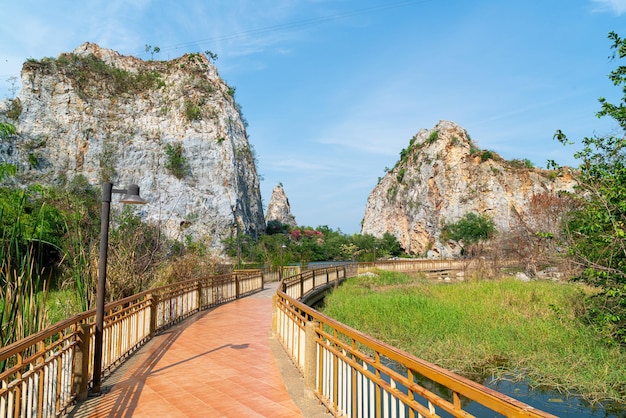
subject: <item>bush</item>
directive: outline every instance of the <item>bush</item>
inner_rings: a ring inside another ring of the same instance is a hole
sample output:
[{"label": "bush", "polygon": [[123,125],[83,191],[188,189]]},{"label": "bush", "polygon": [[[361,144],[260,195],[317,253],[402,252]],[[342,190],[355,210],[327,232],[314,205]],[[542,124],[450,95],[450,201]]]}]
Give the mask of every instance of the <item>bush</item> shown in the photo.
[{"label": "bush", "polygon": [[165,166],[169,173],[179,179],[184,178],[187,173],[189,169],[186,157],[183,154],[183,148],[181,143],[176,143],[175,145],[169,144],[166,145],[165,149],[167,160]]},{"label": "bush", "polygon": [[200,106],[196,103],[192,101],[186,101],[185,104],[185,116],[188,121],[196,121],[201,119],[201,110]]}]

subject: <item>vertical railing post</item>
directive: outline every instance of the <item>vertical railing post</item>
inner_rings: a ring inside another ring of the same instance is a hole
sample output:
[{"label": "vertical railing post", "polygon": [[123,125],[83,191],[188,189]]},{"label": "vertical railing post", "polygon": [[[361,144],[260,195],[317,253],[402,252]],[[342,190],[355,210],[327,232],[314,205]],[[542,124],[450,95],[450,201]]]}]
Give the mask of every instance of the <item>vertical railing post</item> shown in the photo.
[{"label": "vertical railing post", "polygon": [[20,351],[16,356],[16,366],[18,367],[16,372],[16,376],[15,380],[21,383],[15,387],[14,404],[14,417],[20,417],[24,414],[21,414],[20,410],[22,403],[22,380],[23,352]]},{"label": "vertical railing post", "polygon": [[274,293],[272,297],[272,322],[271,329],[274,335],[278,335],[278,294]]},{"label": "vertical railing post", "polygon": [[197,280],[196,285],[196,295],[197,311],[199,312],[203,309],[202,298],[202,282],[201,280]]},{"label": "vertical railing post", "polygon": [[317,323],[313,321],[308,321],[305,326],[305,341],[304,364],[303,371],[305,388],[315,391],[316,387],[317,358],[316,347],[317,332],[316,331]]},{"label": "vertical railing post", "polygon": [[304,295],[304,273],[301,273],[300,276],[300,292],[299,297],[298,299],[303,297]]},{"label": "vertical railing post", "polygon": [[150,298],[151,303],[150,304],[150,338],[153,338],[156,332],[157,326],[158,304],[159,302],[158,295],[151,293]]},{"label": "vertical railing post", "polygon": [[[39,374],[38,396],[37,403],[37,411],[44,411],[44,391],[45,393],[44,384],[44,378],[45,372],[40,369]],[[37,364],[39,367],[45,363],[45,357],[46,345],[44,341],[40,341],[37,345],[37,351],[38,355]]]},{"label": "vertical railing post", "polygon": [[74,358],[74,391],[76,395],[76,401],[82,401],[88,398],[89,371],[90,349],[90,331],[91,325],[87,323],[80,323],[76,331],[77,346]]},{"label": "vertical railing post", "polygon": [[237,274],[235,274],[235,293],[236,299],[239,299],[240,295],[240,290],[239,275]]}]

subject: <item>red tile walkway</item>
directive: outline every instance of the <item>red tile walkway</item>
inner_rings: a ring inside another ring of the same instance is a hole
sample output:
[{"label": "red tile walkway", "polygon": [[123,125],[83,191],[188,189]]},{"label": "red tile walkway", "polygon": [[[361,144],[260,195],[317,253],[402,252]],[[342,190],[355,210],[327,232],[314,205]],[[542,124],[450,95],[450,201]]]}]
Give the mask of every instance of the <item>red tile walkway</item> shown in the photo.
[{"label": "red tile walkway", "polygon": [[302,413],[289,394],[270,344],[271,332],[271,296],[275,291],[275,285],[270,284],[263,292],[197,314],[157,336],[136,353],[118,370],[103,381],[103,395],[89,399],[70,413],[70,417],[151,417],[303,417]]}]

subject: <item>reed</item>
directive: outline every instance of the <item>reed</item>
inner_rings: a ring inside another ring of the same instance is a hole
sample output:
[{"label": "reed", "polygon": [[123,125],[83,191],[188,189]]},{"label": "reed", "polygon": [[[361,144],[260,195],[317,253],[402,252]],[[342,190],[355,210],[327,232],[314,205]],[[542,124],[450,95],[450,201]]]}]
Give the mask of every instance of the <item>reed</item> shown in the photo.
[{"label": "reed", "polygon": [[[0,223],[12,225],[12,227],[0,229],[0,305],[0,343],[2,347],[23,338],[44,328],[48,325],[45,306],[50,272],[41,267],[42,263],[38,259],[42,251],[43,240],[37,238],[37,234],[27,234],[31,238],[26,239],[20,218],[24,213],[23,209],[26,197],[22,196],[16,209],[17,219],[7,219],[8,214],[0,207]],[[0,363],[0,370],[4,369],[5,365]]]}]

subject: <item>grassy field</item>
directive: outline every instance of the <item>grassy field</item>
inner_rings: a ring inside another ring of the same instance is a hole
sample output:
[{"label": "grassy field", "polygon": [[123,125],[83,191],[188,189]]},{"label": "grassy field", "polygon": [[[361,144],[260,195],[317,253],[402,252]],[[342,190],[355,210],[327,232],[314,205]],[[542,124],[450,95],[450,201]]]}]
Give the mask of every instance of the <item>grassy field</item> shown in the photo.
[{"label": "grassy field", "polygon": [[581,320],[584,310],[584,294],[592,290],[578,285],[546,281],[522,282],[514,279],[484,280],[472,280],[452,284],[429,281],[422,277],[379,271],[375,275],[361,276],[347,281],[325,299],[324,313],[344,323],[424,359],[473,379],[490,375],[512,377],[528,380],[532,385],[546,386],[565,392],[576,393],[591,401],[611,399],[626,403],[626,350],[606,345],[595,331]]}]

